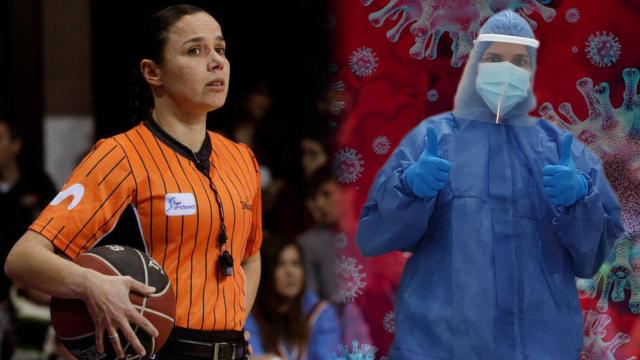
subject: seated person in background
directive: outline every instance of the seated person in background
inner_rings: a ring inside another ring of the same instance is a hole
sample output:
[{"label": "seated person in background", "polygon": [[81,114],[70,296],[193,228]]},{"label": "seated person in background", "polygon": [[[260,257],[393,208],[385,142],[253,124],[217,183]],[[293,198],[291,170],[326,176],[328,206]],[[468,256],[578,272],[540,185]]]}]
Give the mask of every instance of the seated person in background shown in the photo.
[{"label": "seated person in background", "polygon": [[[12,121],[0,115],[0,218],[2,222],[0,229],[0,257],[4,268],[4,262],[11,248],[43,209],[56,194],[56,190],[50,178],[41,170],[24,166],[31,165],[28,161],[20,162],[19,156],[23,147],[22,137]],[[48,305],[50,297],[36,291],[22,288],[17,284],[13,284],[3,271],[0,275],[0,359],[18,358],[26,353],[46,359],[44,345],[47,337],[50,320]]]},{"label": "seated person in background", "polygon": [[297,237],[297,242],[305,253],[304,263],[305,269],[305,278],[307,287],[315,292],[323,299],[332,300],[332,296],[335,292],[337,287],[337,279],[332,267],[336,256],[336,241],[339,236],[344,236],[339,229],[338,222],[344,211],[341,201],[341,191],[332,171],[329,167],[325,166],[314,172],[309,181],[305,203],[317,224]]},{"label": "seated person in background", "polygon": [[330,300],[336,303],[341,323],[342,343],[349,344],[354,340],[364,343],[371,343],[369,328],[359,307],[354,303],[348,303],[340,304],[337,296],[339,289],[339,277],[334,268],[335,260],[339,257],[338,250],[339,243],[343,242],[340,246],[346,247],[347,235],[341,231],[339,221],[347,215],[346,211],[345,196],[336,179],[331,167],[327,165],[319,168],[310,176],[305,203],[317,225],[298,236],[297,241],[304,253],[305,280],[308,289],[315,292],[323,299]]},{"label": "seated person in background", "polygon": [[296,243],[287,243],[279,239],[271,239],[265,241],[261,250],[262,264],[262,274],[256,302],[244,328],[252,334],[249,341],[253,348],[253,360],[283,359],[288,360],[332,360],[340,340],[340,329],[337,311],[329,302],[321,300],[311,291],[305,291],[303,256],[301,248]]}]

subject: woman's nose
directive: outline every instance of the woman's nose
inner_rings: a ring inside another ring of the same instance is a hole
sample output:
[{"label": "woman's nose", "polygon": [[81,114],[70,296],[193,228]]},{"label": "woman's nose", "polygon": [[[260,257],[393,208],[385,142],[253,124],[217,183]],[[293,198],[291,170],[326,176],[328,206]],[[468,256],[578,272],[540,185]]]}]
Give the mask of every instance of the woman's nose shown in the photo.
[{"label": "woman's nose", "polygon": [[224,67],[224,61],[223,56],[214,51],[208,60],[208,69],[209,71],[216,70],[222,70]]}]

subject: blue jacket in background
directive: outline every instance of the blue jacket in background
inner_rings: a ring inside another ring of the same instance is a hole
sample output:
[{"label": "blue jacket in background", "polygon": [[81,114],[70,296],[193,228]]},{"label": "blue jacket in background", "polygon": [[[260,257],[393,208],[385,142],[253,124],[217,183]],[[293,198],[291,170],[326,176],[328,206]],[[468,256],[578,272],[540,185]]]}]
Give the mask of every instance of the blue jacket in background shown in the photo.
[{"label": "blue jacket in background", "polygon": [[[338,313],[334,305],[323,300],[322,308],[318,314],[316,319],[311,328],[309,344],[306,357],[286,357],[282,360],[334,360],[333,354],[339,352],[338,347],[341,335]],[[257,322],[251,313],[245,326],[245,330],[250,331],[250,339],[249,341],[253,348],[253,355],[259,355],[266,354],[262,343],[262,339]],[[307,290],[303,298],[303,310],[307,317],[314,307],[320,300],[317,295]]]}]

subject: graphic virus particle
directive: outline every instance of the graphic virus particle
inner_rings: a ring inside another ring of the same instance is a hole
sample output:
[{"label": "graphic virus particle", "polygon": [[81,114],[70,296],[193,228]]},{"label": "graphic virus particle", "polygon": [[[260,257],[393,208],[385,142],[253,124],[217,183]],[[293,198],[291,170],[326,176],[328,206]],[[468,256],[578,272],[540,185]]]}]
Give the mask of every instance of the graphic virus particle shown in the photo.
[{"label": "graphic virus particle", "polygon": [[[584,324],[584,332],[583,345],[579,359],[584,360],[596,359],[599,360],[615,360],[620,358],[615,356],[616,350],[622,345],[630,341],[629,335],[621,332],[617,333],[611,340],[607,341],[604,340],[607,325],[611,322],[611,318],[605,314],[598,314],[597,312],[589,310],[590,311],[583,311],[583,315],[585,319]],[[636,360],[635,356],[626,360]]]},{"label": "graphic virus particle", "polygon": [[[391,29],[387,31],[386,36],[392,42],[397,42],[402,32],[408,28],[415,41],[409,52],[411,56],[417,59],[425,58],[432,60],[436,58],[439,41],[444,33],[448,33],[452,41],[451,49],[453,54],[451,61],[452,67],[460,67],[466,57],[473,47],[473,41],[478,32],[481,25],[492,15],[506,9],[512,9],[524,17],[534,30],[537,24],[527,16],[535,12],[539,13],[545,21],[549,22],[555,17],[556,11],[552,8],[544,6],[541,2],[534,0],[488,0],[484,1],[462,0],[389,0],[383,8],[370,14],[368,18],[371,24],[377,28],[382,27],[386,21],[391,22],[399,19]],[[372,4],[374,0],[360,0],[365,7]]]},{"label": "graphic virus particle", "polygon": [[342,148],[335,155],[333,163],[333,169],[336,175],[338,182],[345,184],[354,182],[359,178],[360,178],[364,169],[364,162],[361,155],[354,149],[350,148]]},{"label": "graphic virus particle", "polygon": [[358,295],[362,294],[362,289],[366,286],[366,282],[363,280],[366,278],[366,274],[362,272],[363,266],[359,264],[356,259],[351,257],[341,256],[341,258],[334,261],[334,271],[338,279],[338,290],[334,295],[333,300],[339,303],[348,303],[353,302]]},{"label": "graphic virus particle", "polygon": [[571,7],[566,10],[565,15],[565,19],[568,23],[572,23],[573,24],[578,22],[580,18],[581,14],[579,10],[575,7]]},{"label": "graphic virus particle", "polygon": [[609,295],[614,302],[618,303],[625,300],[625,289],[630,294],[628,305],[631,312],[635,314],[640,314],[640,233],[633,236],[629,235],[625,236],[617,241],[614,246],[614,250],[608,260],[600,269],[593,279],[577,279],[577,286],[580,298],[595,298],[601,282],[601,293],[596,307],[598,311],[603,312],[607,311],[608,307]]},{"label": "graphic virus particle", "polygon": [[395,316],[393,311],[389,311],[384,315],[383,320],[383,325],[385,330],[390,333],[394,333],[395,331],[396,326],[395,321]]},{"label": "graphic virus particle", "polygon": [[374,51],[370,48],[366,47],[360,47],[352,52],[349,58],[349,65],[353,74],[356,76],[361,78],[371,76],[375,71],[378,65],[378,60],[377,56]]},{"label": "graphic virus particle", "polygon": [[572,53],[574,53],[575,54],[579,52],[579,48],[577,46],[573,46],[571,49]]},{"label": "graphic virus particle", "polygon": [[336,81],[338,82],[331,83],[329,86],[330,91],[341,91],[339,92],[345,91],[346,87],[343,81]]},{"label": "graphic virus particle", "polygon": [[439,98],[439,93],[437,90],[433,89],[427,92],[427,99],[431,102],[436,102]]},{"label": "graphic virus particle", "polygon": [[346,87],[343,81],[338,81],[333,83],[329,84],[327,95],[327,99],[329,102],[329,111],[332,115],[336,116],[340,114],[344,109],[346,105],[345,101],[340,100],[340,93],[344,93]]},{"label": "graphic virus particle", "polygon": [[542,117],[572,132],[574,136],[586,145],[602,160],[609,182],[616,193],[622,209],[622,220],[626,231],[630,233],[640,232],[640,192],[636,189],[640,188],[640,98],[637,92],[637,87],[640,76],[640,71],[635,68],[626,68],[623,72],[625,87],[622,104],[619,108],[614,108],[611,103],[609,93],[609,85],[604,82],[594,88],[591,78],[583,78],[577,81],[577,88],[584,98],[588,109],[588,118],[582,121],[573,113],[572,106],[568,103],[562,103],[558,108],[560,114],[564,115],[567,120],[561,119],[549,103],[542,104],[539,110]]},{"label": "graphic virus particle", "polygon": [[377,347],[367,344],[359,345],[358,341],[354,339],[351,350],[347,345],[340,344],[338,346],[340,353],[336,355],[334,352],[333,356],[334,360],[375,360],[375,355],[378,350]]},{"label": "graphic virus particle", "polygon": [[391,145],[391,143],[388,137],[384,136],[377,136],[372,142],[372,148],[374,152],[375,153],[379,155],[383,155],[388,153],[390,149]]},{"label": "graphic virus particle", "polygon": [[346,247],[348,243],[348,239],[346,234],[345,233],[341,233],[337,235],[334,240],[334,244],[337,248],[342,249]]},{"label": "graphic virus particle", "polygon": [[599,31],[594,34],[590,35],[588,39],[585,43],[587,45],[585,49],[586,55],[592,64],[601,67],[605,67],[610,66],[618,60],[621,50],[621,45],[617,37],[615,37],[612,32],[608,34],[604,30],[601,35]]}]

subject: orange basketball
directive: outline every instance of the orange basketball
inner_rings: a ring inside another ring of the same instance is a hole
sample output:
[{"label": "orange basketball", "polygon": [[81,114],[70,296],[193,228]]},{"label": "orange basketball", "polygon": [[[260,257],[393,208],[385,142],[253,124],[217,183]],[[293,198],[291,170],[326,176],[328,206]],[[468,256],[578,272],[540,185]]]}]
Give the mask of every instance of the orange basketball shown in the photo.
[{"label": "orange basketball", "polygon": [[[113,245],[94,248],[78,256],[74,261],[78,265],[95,270],[106,275],[113,275],[130,276],[134,279],[149,286],[155,287],[156,293],[145,297],[134,293],[130,293],[130,299],[135,308],[153,324],[160,334],[155,339],[142,329],[132,325],[135,332],[146,351],[147,357],[159,351],[166,341],[174,325],[175,319],[176,299],[171,283],[161,267],[149,256],[138,250],[125,246]],[[83,300],[52,298],[51,308],[52,323],[58,337],[64,346],[78,359],[95,359],[100,358],[96,350],[95,337],[95,327]],[[122,346],[126,354],[133,356],[137,355],[123,334],[119,334]],[[108,358],[115,358],[116,354],[105,332],[104,337],[105,352]]]}]

